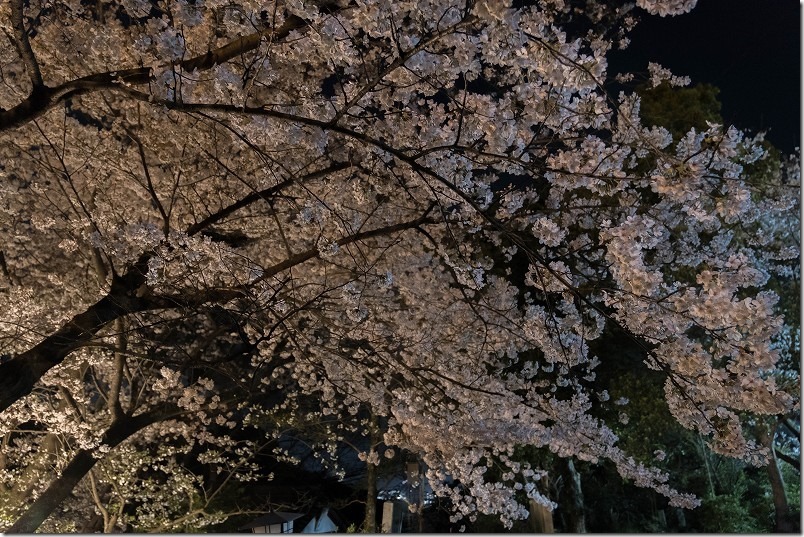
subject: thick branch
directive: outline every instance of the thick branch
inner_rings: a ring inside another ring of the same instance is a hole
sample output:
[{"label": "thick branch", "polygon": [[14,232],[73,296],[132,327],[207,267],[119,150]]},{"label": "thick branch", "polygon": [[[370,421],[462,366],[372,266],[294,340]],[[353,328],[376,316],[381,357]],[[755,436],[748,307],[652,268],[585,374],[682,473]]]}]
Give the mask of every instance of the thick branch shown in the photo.
[{"label": "thick branch", "polygon": [[800,442],[800,437],[801,435],[800,430],[798,430],[788,418],[780,419],[780,423],[786,427]]},{"label": "thick branch", "polygon": [[794,467],[798,471],[800,472],[800,461],[792,456],[788,455],[777,449],[774,449],[776,457],[781,460]]},{"label": "thick branch", "polygon": [[[8,533],[33,533],[64,500],[99,460],[93,456],[94,450],[79,450],[62,472],[60,476],[53,480],[44,492],[12,526],[4,531]],[[116,421],[107,431],[103,438],[102,443],[113,448],[134,434],[148,426],[164,419],[169,415],[169,411],[160,410]]]},{"label": "thick branch", "polygon": [[117,338],[116,347],[114,355],[114,372],[110,384],[107,404],[112,418],[112,422],[116,421],[123,416],[123,409],[121,403],[120,395],[126,360],[125,355],[127,348],[127,339],[125,322],[122,317],[115,320],[115,328],[117,332]]},{"label": "thick branch", "polygon": [[[159,296],[141,292],[145,284],[144,276],[150,256],[146,254],[124,276],[115,279],[109,294],[83,312],[74,317],[60,329],[29,350],[0,365],[0,412],[31,392],[36,382],[50,369],[59,364],[73,351],[91,341],[94,336],[108,324],[128,314],[151,310],[196,307],[206,304],[227,302],[244,295],[249,287],[275,275],[319,256],[319,249],[310,249],[265,269],[262,275],[248,285],[237,288],[221,289],[193,290],[183,295]],[[428,215],[432,209],[432,204],[422,216],[413,220],[357,233],[337,240],[340,247],[365,239],[388,235],[436,221]]]},{"label": "thick branch", "polygon": [[[27,98],[9,110],[0,110],[0,131],[18,127],[40,116],[59,103],[73,96],[109,88],[122,84],[137,86],[149,83],[153,77],[151,67],[132,68],[89,75],[54,87],[45,86],[23,28],[24,43],[28,44],[30,58],[26,59],[25,51],[20,52],[33,79],[38,77],[38,84],[34,82],[34,89]],[[297,30],[307,25],[305,20],[291,15],[280,28],[266,29],[237,39],[223,46],[199,56],[182,61],[172,62],[173,66],[179,67],[186,72],[204,71],[257,48],[264,38],[275,41],[287,37],[293,30]],[[19,6],[20,25],[15,24],[15,29],[21,27],[22,7],[23,0],[15,0],[11,6]],[[15,41],[21,43],[20,37]]]},{"label": "thick branch", "polygon": [[24,0],[12,0],[11,5],[11,21],[14,31],[14,43],[24,63],[33,87],[33,92],[35,92],[44,85],[39,66],[32,49],[27,31],[25,29],[23,12],[24,10]]},{"label": "thick branch", "polygon": [[89,341],[107,324],[127,314],[143,310],[148,304],[134,297],[110,293],[85,311],[75,316],[58,330],[29,350],[0,365],[0,413],[16,401],[31,392],[36,382],[51,368],[59,364],[73,351]]}]

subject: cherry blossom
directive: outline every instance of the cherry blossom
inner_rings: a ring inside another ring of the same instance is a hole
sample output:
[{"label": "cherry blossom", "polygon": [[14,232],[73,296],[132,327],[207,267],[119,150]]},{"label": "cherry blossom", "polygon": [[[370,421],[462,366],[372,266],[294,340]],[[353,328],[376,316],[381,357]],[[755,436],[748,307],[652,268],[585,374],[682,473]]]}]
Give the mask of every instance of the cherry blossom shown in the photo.
[{"label": "cherry blossom", "polygon": [[[253,463],[256,455],[272,449],[278,460],[295,460],[281,444],[282,431],[323,421],[354,424],[367,412],[384,419],[385,456],[403,449],[424,461],[433,490],[455,506],[454,519],[495,513],[507,524],[527,516],[527,500],[554,506],[535,486],[544,471],[514,457],[516,446],[528,445],[587,461],[611,461],[623,477],[664,494],[672,505],[693,508],[698,500],[673,487],[673,478],[628,456],[597,408],[612,409],[620,427],[628,427],[627,407],[597,384],[595,371],[619,360],[617,348],[593,353],[589,344],[615,328],[642,349],[645,366],[663,372],[668,407],[682,425],[697,430],[716,451],[760,464],[766,452],[743,431],[743,416],[781,414],[796,405],[797,389],[778,385],[774,374],[783,337],[792,337],[770,283],[798,275],[798,164],[791,160],[760,182],[745,171],[766,158],[761,139],[717,124],[674,141],[667,128],[643,125],[636,94],[609,95],[607,53],[636,23],[629,8],[589,0],[580,11],[560,0],[515,8],[498,1],[141,1],[11,1],[0,6],[0,25],[16,46],[0,49],[0,220],[3,309],[0,313],[0,431],[3,436],[0,481],[11,499],[0,512],[3,528],[20,531],[76,529],[94,513],[106,531],[131,527],[156,531],[203,527],[226,518],[207,502],[227,480],[270,479]],[[686,13],[696,1],[637,1],[637,7],[659,16]],[[212,485],[179,463],[187,455],[223,478]],[[686,81],[652,63],[651,76],[678,84]],[[333,428],[319,446],[329,452],[344,436]],[[368,449],[360,457],[376,465],[380,452]]]}]

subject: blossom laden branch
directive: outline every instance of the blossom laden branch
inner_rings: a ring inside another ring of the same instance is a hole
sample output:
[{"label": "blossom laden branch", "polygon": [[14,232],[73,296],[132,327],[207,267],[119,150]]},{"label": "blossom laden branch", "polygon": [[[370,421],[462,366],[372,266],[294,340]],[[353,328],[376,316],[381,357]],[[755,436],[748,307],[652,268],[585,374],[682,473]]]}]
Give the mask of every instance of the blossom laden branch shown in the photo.
[{"label": "blossom laden branch", "polygon": [[[33,83],[33,89],[28,97],[9,110],[0,109],[0,131],[12,129],[31,122],[61,102],[79,95],[111,88],[117,85],[141,86],[152,81],[153,71],[151,67],[129,68],[87,75],[51,88],[44,83],[38,64],[31,48],[28,36],[24,28],[22,14],[23,0],[13,0],[12,5],[12,14],[15,31],[14,41],[19,49]],[[255,49],[266,39],[274,41],[284,39],[294,31],[304,28],[309,22],[291,14],[279,28],[267,28],[238,38],[225,45],[198,56],[174,62],[172,66],[181,69],[185,72],[205,71]]]},{"label": "blossom laden branch", "polygon": [[[72,459],[57,477],[51,482],[47,488],[12,526],[5,530],[6,533],[32,533],[37,530],[53,511],[73,490],[76,486],[95,465],[99,460],[94,449],[81,449],[74,455]],[[115,421],[109,428],[103,436],[101,444],[107,448],[112,449],[133,435],[149,426],[185,411],[178,408],[165,407],[134,416],[125,416]]]},{"label": "blossom laden branch", "polygon": [[[49,370],[59,364],[72,352],[88,343],[108,324],[129,314],[153,310],[196,307],[212,303],[224,303],[245,295],[248,288],[289,269],[321,256],[320,249],[313,248],[264,269],[261,276],[241,288],[199,290],[180,295],[154,295],[147,290],[145,274],[151,254],[143,254],[135,265],[123,275],[114,279],[110,293],[85,311],[75,316],[62,327],[29,350],[18,355],[0,365],[0,412],[4,411],[15,402],[30,393],[39,379]],[[360,232],[335,240],[339,247],[372,238],[390,235],[421,226],[438,222],[430,214],[435,205],[430,205],[423,215],[413,220]]]},{"label": "blossom laden branch", "polygon": [[304,175],[300,177],[292,177],[284,180],[276,185],[257,191],[255,191],[210,215],[199,222],[188,227],[186,234],[191,236],[228,217],[237,211],[260,201],[268,201],[284,188],[292,184],[299,183],[303,184],[308,181],[323,177],[349,168],[351,164],[347,162],[336,162],[327,167]]}]

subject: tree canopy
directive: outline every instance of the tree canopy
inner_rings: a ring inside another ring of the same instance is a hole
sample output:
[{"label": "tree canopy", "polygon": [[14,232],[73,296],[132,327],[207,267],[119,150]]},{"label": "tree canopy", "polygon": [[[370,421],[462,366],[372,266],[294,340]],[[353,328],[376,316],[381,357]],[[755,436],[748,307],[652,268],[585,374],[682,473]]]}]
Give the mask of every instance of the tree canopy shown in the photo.
[{"label": "tree canopy", "polygon": [[[752,418],[783,415],[797,405],[797,371],[779,366],[797,333],[778,306],[779,281],[798,281],[798,162],[775,157],[759,177],[745,171],[769,161],[761,139],[697,116],[691,129],[641,119],[638,93],[610,89],[630,74],[608,72],[606,57],[642,16],[675,15],[693,8],[695,0],[645,0],[614,6],[597,0],[518,2],[486,0],[171,0],[13,0],[0,5],[0,22],[9,43],[0,49],[0,296],[0,435],[0,518],[7,531],[79,529],[89,513],[98,513],[105,531],[128,526],[158,531],[216,522],[215,497],[233,482],[268,479],[253,457],[281,447],[281,431],[304,422],[328,422],[332,445],[382,419],[382,445],[418,455],[435,493],[451,500],[455,519],[493,513],[509,525],[527,516],[529,499],[552,507],[537,485],[545,470],[514,456],[520,445],[548,449],[558,457],[612,464],[623,478],[666,496],[672,506],[694,508],[700,500],[674,485],[671,475],[621,449],[616,432],[629,425],[600,379],[623,363],[662,377],[666,409],[718,453],[754,464],[766,463],[770,449],[749,432]],[[686,83],[655,63],[650,65],[651,85]],[[372,465],[380,455],[371,447],[360,456]]]}]

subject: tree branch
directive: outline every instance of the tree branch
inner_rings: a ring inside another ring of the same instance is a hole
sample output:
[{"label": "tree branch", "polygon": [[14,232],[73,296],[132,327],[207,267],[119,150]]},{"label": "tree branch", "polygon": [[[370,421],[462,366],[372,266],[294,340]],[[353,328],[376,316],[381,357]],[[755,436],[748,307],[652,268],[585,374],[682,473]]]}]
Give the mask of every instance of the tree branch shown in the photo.
[{"label": "tree branch", "polygon": [[[0,131],[14,128],[24,124],[40,116],[59,103],[73,96],[109,88],[122,84],[137,86],[149,83],[152,79],[152,71],[150,67],[132,68],[93,74],[64,83],[56,87],[49,87],[44,84],[22,24],[22,10],[23,0],[15,0],[12,4],[12,20],[19,16],[19,24],[14,24],[17,34],[15,41],[21,49],[20,53],[28,68],[34,87],[30,95],[24,100],[9,110],[0,110]],[[295,16],[289,16],[280,28],[263,30],[239,38],[223,46],[199,56],[167,64],[181,68],[184,72],[204,71],[257,48],[264,38],[274,41],[285,38],[293,31],[305,27],[309,22]],[[27,44],[28,53],[25,52],[24,44]]]},{"label": "tree branch", "polygon": [[780,423],[784,425],[800,442],[801,433],[793,424],[788,418],[780,419]]},{"label": "tree branch", "polygon": [[[414,220],[384,227],[370,230],[339,239],[335,241],[339,246],[344,246],[362,240],[369,238],[387,235],[414,228],[429,223],[437,223],[437,221],[429,216],[434,204],[431,204],[422,216]],[[252,283],[253,285],[286,270],[311,259],[319,257],[320,253],[318,249],[311,249],[291,257],[282,262],[264,270],[263,274]]]},{"label": "tree branch", "polygon": [[109,323],[125,315],[148,308],[148,303],[133,296],[112,292],[83,312],[75,316],[54,333],[29,350],[0,365],[0,413],[16,401],[31,392],[36,382],[51,368],[60,363],[73,351],[91,340],[97,332]]},{"label": "tree branch", "polygon": [[294,178],[289,178],[274,186],[258,191],[256,191],[225,207],[212,214],[200,222],[194,224],[187,229],[187,235],[194,235],[213,224],[223,219],[238,210],[261,200],[267,200],[278,192],[283,188],[297,181],[304,182],[322,177],[350,167],[352,165],[345,162],[343,163],[334,163],[328,167],[308,174],[298,179]]},{"label": "tree branch", "polygon": [[14,30],[13,41],[22,60],[25,65],[33,87],[32,94],[40,90],[44,85],[39,66],[32,49],[27,31],[24,24],[24,0],[12,0],[11,5],[11,22]]},{"label": "tree branch", "polygon": [[774,449],[777,458],[793,466],[796,470],[800,472],[800,461],[792,456],[788,455],[777,449]]},{"label": "tree branch", "polygon": [[[314,248],[293,256],[264,270],[261,276],[248,284],[237,288],[196,290],[181,295],[161,296],[141,292],[145,284],[145,275],[150,254],[143,254],[135,265],[122,276],[114,279],[110,293],[85,311],[75,316],[57,331],[29,350],[0,365],[0,412],[4,411],[15,402],[30,393],[38,380],[50,369],[59,364],[73,351],[90,342],[98,332],[110,323],[132,313],[152,310],[196,307],[211,303],[224,303],[244,295],[249,288],[264,280],[307,261],[320,256],[319,250]],[[422,216],[413,220],[357,233],[334,241],[340,246],[375,237],[385,236],[437,221],[428,215],[434,207],[432,203]]]},{"label": "tree branch", "polygon": [[111,416],[111,421],[114,422],[121,418],[124,412],[122,406],[120,397],[126,359],[127,341],[126,328],[124,319],[122,317],[115,320],[114,322],[117,333],[114,356],[113,354],[114,366],[114,370],[109,389],[109,394],[107,403]]},{"label": "tree branch", "polygon": [[[99,459],[94,456],[95,450],[84,450],[78,452],[57,478],[52,481],[48,487],[27,510],[5,533],[34,533],[53,511],[67,497],[83,478],[94,466]],[[113,423],[103,436],[102,444],[114,448],[132,435],[149,426],[165,419],[179,410],[174,408],[161,409],[120,420]]]}]

